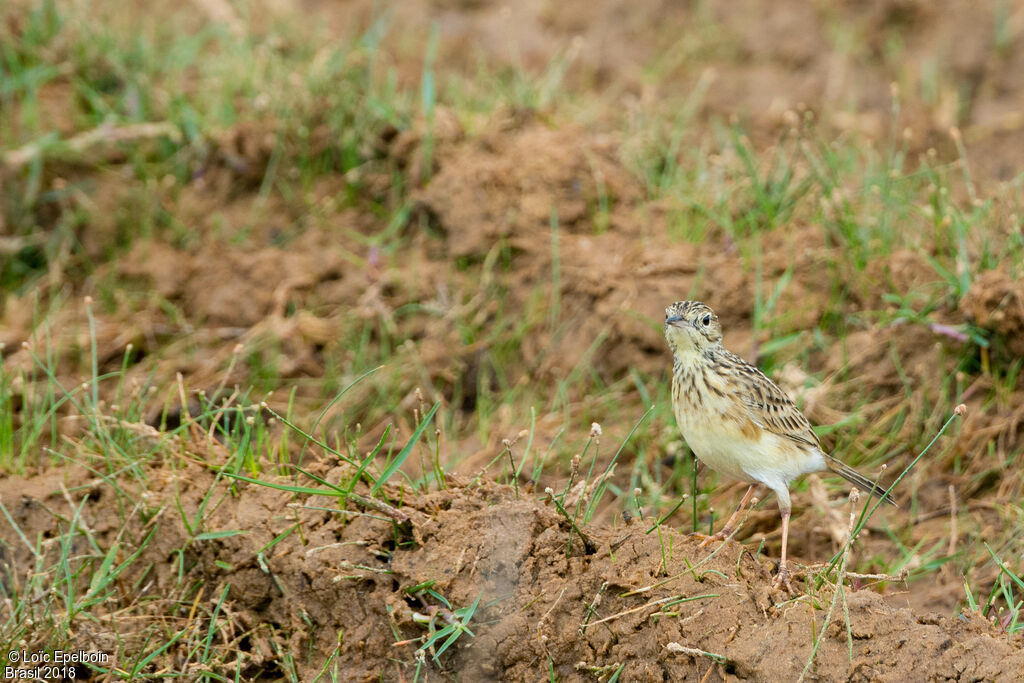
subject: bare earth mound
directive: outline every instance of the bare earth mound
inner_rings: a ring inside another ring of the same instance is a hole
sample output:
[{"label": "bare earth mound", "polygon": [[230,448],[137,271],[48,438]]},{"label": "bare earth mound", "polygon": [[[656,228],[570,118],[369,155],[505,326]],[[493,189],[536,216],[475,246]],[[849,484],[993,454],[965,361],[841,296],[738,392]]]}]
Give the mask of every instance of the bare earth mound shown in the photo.
[{"label": "bare earth mound", "polygon": [[[691,537],[671,532],[647,533],[651,520],[584,530],[593,546],[589,550],[551,505],[504,485],[450,480],[448,489],[422,496],[391,489],[389,499],[403,502],[394,512],[363,511],[350,503],[347,516],[328,511],[337,505],[327,497],[303,496],[246,483],[232,486],[206,465],[194,463],[173,471],[151,471],[152,489],[140,502],[129,528],[141,539],[153,534],[121,585],[143,587],[112,594],[110,612],[131,608],[139,615],[118,637],[126,650],[117,653],[114,634],[83,618],[72,626],[77,647],[115,653],[114,661],[124,668],[133,649],[187,616],[198,633],[214,632],[225,677],[239,671],[249,680],[280,676],[281,651],[291,651],[298,678],[309,681],[325,670],[344,680],[410,680],[430,615],[441,629],[453,615],[434,595],[445,596],[454,610],[480,602],[468,625],[476,638],[464,634],[435,662],[426,651],[422,670],[461,680],[537,681],[553,674],[562,681],[605,679],[621,669],[619,680],[795,680],[806,664],[832,598],[831,589],[792,598],[770,588],[771,561],[735,543],[712,555]],[[839,605],[824,635],[808,680],[894,681],[917,680],[1020,680],[1024,657],[1020,638],[1001,634],[986,620],[969,612],[954,619],[892,606],[873,590],[847,590],[848,623]],[[29,538],[54,536],[74,515],[68,504],[89,493],[78,523],[110,542],[120,525],[118,499],[86,485],[70,498],[60,491],[61,477],[54,474],[3,481],[0,496],[19,528]],[[5,521],[1,538],[17,552],[5,581],[24,581],[33,559]],[[190,657],[184,638],[156,658],[157,670]],[[312,467],[330,482],[341,473],[322,462]],[[181,520],[203,521],[189,533]],[[269,478],[270,482],[293,485],[291,478]]]}]

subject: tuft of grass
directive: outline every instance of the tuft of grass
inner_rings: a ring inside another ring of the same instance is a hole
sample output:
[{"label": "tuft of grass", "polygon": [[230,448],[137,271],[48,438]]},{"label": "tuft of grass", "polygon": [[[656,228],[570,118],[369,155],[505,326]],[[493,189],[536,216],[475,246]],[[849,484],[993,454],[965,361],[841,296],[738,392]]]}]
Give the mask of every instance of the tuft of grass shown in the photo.
[{"label": "tuft of grass", "polygon": [[[820,588],[843,559],[849,547],[851,547],[872,516],[884,502],[882,498],[875,499],[869,495],[852,529],[848,539],[841,549],[835,554],[826,568],[816,574],[815,583],[816,588]],[[899,484],[917,465],[956,419],[966,414],[966,408],[962,405],[957,407],[929,443],[907,466],[885,491],[886,495],[890,494]]]},{"label": "tuft of grass", "polygon": [[[984,606],[980,611],[983,616],[989,617],[996,600],[1000,597],[1004,604],[996,609],[995,614],[990,616],[998,623],[1001,630],[1008,633],[1017,633],[1024,632],[1024,613],[1022,609],[1024,605],[1024,581],[1020,571],[1014,572],[1006,564],[992,549],[986,541],[984,545],[994,563],[998,566],[1000,573]],[[965,589],[969,606],[972,610],[977,611],[979,606],[973,598],[968,585],[965,581]]]},{"label": "tuft of grass", "polygon": [[435,630],[432,618],[428,623],[430,633],[420,650],[426,652],[431,652],[433,660],[438,663],[440,655],[453,645],[464,635],[475,636],[468,626],[476,612],[482,596],[478,596],[476,600],[468,607],[457,609],[452,611],[454,618],[443,628]]}]

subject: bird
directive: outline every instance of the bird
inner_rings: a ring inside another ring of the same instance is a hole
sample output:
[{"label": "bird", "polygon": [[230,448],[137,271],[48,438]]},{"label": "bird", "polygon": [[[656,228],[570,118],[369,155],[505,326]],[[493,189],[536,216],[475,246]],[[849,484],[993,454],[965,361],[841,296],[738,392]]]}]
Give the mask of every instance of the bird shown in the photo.
[{"label": "bird", "polygon": [[887,491],[825,451],[807,419],[785,392],[757,368],[723,346],[720,319],[709,306],[700,301],[678,301],[668,306],[665,312],[664,333],[673,358],[671,395],[674,415],[683,438],[695,456],[708,467],[723,475],[750,484],[738,508],[719,532],[705,538],[701,546],[730,537],[738,517],[760,484],[776,493],[782,522],[781,564],[772,585],[793,591],[786,559],[791,505],[789,484],[803,474],[826,471],[840,475],[860,489],[896,506],[896,502]]}]

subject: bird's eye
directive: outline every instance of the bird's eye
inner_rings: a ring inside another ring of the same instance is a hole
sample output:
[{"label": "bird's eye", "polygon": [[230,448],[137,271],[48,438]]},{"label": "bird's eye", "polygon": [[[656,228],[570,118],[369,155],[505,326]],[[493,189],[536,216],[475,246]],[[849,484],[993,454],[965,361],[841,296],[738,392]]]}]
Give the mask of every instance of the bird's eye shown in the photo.
[{"label": "bird's eye", "polygon": [[704,326],[706,326],[710,325],[711,319],[711,318],[710,314],[706,314],[701,321]]}]

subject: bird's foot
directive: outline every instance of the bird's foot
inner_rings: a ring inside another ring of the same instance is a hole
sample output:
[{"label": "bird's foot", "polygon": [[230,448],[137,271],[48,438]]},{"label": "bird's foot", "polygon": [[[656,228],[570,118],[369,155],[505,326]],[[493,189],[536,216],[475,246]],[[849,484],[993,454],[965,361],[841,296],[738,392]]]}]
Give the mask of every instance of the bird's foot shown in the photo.
[{"label": "bird's foot", "polygon": [[778,572],[773,581],[773,588],[783,588],[791,594],[795,592],[791,583],[791,575],[786,564],[781,564]]},{"label": "bird's foot", "polygon": [[697,548],[703,548],[713,543],[726,540],[732,535],[732,529],[724,528],[721,530],[711,535],[707,535],[699,532],[692,532],[690,536],[698,537],[702,539]]}]

